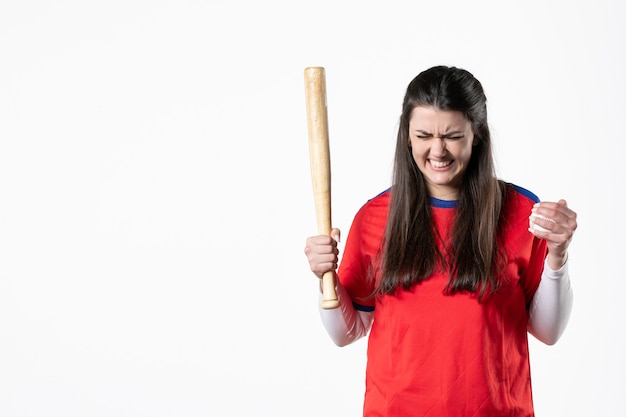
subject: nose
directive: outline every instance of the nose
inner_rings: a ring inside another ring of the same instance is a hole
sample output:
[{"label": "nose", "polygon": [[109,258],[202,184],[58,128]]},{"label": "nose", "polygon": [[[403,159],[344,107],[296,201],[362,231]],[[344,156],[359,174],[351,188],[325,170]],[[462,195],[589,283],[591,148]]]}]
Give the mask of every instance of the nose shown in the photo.
[{"label": "nose", "polygon": [[432,153],[436,156],[444,156],[446,153],[446,143],[444,139],[440,137],[434,137],[433,140]]}]

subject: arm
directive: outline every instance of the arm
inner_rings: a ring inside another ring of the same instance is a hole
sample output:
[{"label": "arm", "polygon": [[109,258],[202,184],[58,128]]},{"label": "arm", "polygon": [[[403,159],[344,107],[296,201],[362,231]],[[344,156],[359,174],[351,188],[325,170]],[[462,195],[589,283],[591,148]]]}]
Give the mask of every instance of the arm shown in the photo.
[{"label": "arm", "polygon": [[540,341],[549,345],[555,344],[560,338],[568,323],[572,308],[573,302],[573,293],[568,272],[568,265],[567,261],[559,270],[553,270],[546,259],[542,276],[541,281],[531,303],[530,310],[530,315],[528,327],[529,332]]},{"label": "arm", "polygon": [[[337,243],[340,237],[340,230],[335,228],[331,232],[332,237],[324,236],[314,236],[307,239],[305,251],[311,270],[320,280],[324,273],[329,270],[335,271],[334,275],[335,287],[340,307],[333,309],[320,309],[321,320],[327,332],[335,344],[339,346],[345,346],[366,335],[370,329],[373,319],[373,312],[366,312],[355,309],[351,297],[346,288],[342,285],[337,276],[338,252]],[[361,245],[355,244],[354,247],[360,249]],[[320,289],[320,298],[323,296]]]},{"label": "arm", "polygon": [[335,275],[336,289],[339,302],[339,307],[335,309],[319,309],[322,322],[328,334],[336,345],[342,347],[347,345],[365,336],[370,329],[373,319],[373,312],[365,312],[357,310],[353,306],[351,297]]},{"label": "arm", "polygon": [[529,231],[538,238],[547,240],[548,254],[544,262],[544,266],[540,283],[531,303],[528,329],[537,339],[547,344],[551,345],[557,342],[561,336],[569,320],[573,302],[573,296],[568,271],[568,254],[567,250],[577,226],[577,214],[568,207],[565,200],[560,200],[556,203],[552,202],[536,203],[531,212]]}]

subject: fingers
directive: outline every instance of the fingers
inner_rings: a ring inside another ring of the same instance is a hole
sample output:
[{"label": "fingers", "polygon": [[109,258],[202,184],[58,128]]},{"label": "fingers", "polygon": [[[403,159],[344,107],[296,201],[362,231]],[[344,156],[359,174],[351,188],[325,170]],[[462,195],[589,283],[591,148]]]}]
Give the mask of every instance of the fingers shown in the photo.
[{"label": "fingers", "polygon": [[546,240],[550,257],[551,264],[558,265],[557,269],[564,263],[567,256],[567,250],[575,231],[577,227],[577,214],[567,206],[567,202],[562,199],[557,202],[543,202],[535,204],[529,217],[529,231],[537,237]]},{"label": "fingers", "polygon": [[338,257],[339,251],[337,245],[337,240],[339,239],[340,233],[339,229],[333,229],[330,234],[334,236],[320,235],[310,237],[306,239],[306,245],[304,251],[310,266],[311,271],[319,278],[321,278],[325,272],[336,269],[338,265]]},{"label": "fingers", "polygon": [[546,201],[535,204],[532,211],[551,218],[555,218],[555,216],[564,216],[568,218],[576,218],[576,213],[567,206],[567,202],[562,199],[557,202],[550,202]]},{"label": "fingers", "polygon": [[[576,219],[576,212],[567,207],[567,202],[563,199],[557,203],[546,201],[535,204],[529,218],[529,231],[538,237],[547,238],[549,233],[561,235],[560,240],[566,240],[570,238],[578,226]],[[559,240],[559,237],[554,236],[555,239]]]}]

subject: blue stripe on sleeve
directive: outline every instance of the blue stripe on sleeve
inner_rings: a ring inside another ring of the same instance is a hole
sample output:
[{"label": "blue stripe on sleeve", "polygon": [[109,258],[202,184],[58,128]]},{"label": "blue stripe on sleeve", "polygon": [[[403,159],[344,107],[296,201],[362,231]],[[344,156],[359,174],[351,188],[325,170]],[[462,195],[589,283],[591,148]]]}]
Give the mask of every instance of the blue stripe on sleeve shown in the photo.
[{"label": "blue stripe on sleeve", "polygon": [[367,312],[372,312],[376,309],[375,308],[374,306],[367,306],[358,304],[354,302],[353,301],[353,305],[356,310]]},{"label": "blue stripe on sleeve", "polygon": [[532,200],[536,203],[540,201],[539,197],[530,191],[522,187],[518,186],[514,184],[509,184],[512,188],[524,196]]}]

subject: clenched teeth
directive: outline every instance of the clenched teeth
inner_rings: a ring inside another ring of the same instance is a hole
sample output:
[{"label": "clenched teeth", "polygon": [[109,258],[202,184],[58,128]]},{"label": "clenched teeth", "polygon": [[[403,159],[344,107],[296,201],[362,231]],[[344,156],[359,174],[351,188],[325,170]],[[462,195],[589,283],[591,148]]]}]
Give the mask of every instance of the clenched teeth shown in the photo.
[{"label": "clenched teeth", "polygon": [[437,161],[431,160],[431,165],[435,168],[442,168],[447,166],[451,164],[453,162],[451,161]]}]

